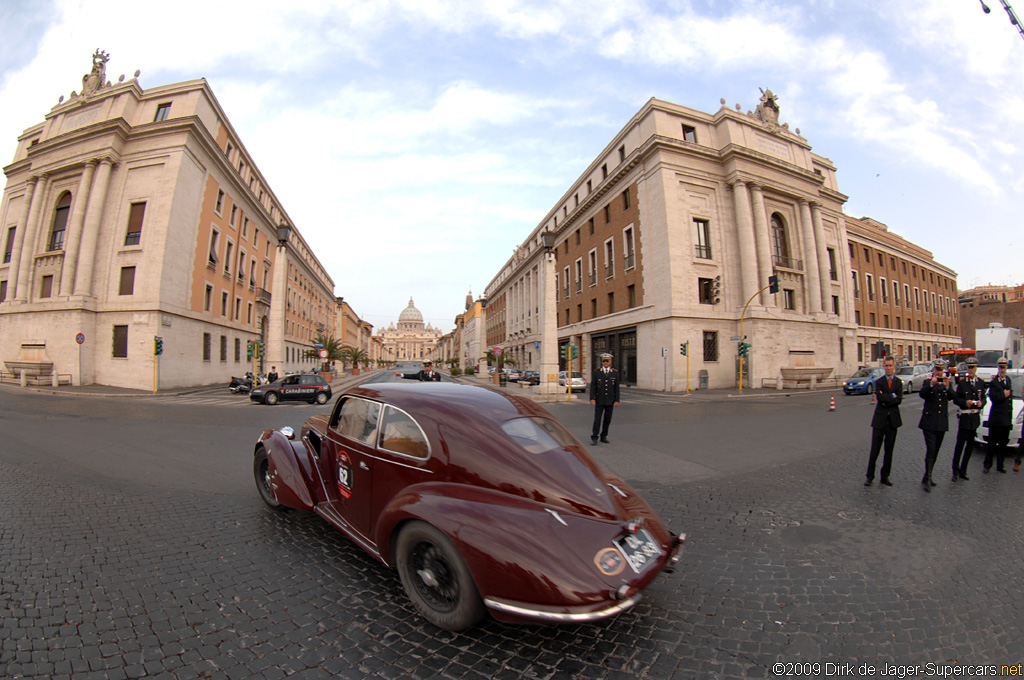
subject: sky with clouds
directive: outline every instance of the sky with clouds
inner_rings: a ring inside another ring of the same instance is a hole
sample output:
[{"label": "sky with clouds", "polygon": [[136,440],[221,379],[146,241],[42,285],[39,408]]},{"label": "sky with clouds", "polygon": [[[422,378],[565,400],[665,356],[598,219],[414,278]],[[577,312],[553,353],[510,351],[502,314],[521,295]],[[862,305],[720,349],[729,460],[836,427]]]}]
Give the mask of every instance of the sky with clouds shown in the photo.
[{"label": "sky with clouds", "polygon": [[835,162],[847,215],[881,220],[892,231],[932,251],[939,262],[959,272],[959,286],[1024,283],[1024,41],[997,0],[988,0],[990,15],[974,0],[346,0],[294,3],[179,0],[173,4],[72,0],[0,0],[0,163],[10,163],[19,134],[80,85],[96,48],[109,52],[108,79],[141,70],[140,85],[145,88],[205,77],[255,162],[335,282],[335,291],[378,328],[394,321],[412,296],[427,321],[447,332],[470,290],[478,297],[509,256],[609,141],[651,96],[714,113],[722,99],[752,111],[764,87],[779,95],[780,121],[799,129],[817,152]]}]

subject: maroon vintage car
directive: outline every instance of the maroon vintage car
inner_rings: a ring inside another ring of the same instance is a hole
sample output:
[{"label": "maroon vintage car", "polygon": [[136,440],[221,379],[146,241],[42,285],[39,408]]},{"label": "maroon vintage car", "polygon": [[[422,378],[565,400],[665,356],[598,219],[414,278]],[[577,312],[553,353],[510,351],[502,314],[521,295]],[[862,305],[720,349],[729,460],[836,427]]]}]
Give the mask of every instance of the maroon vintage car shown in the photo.
[{"label": "maroon vintage car", "polygon": [[684,537],[671,532],[648,505],[627,483],[598,466],[581,443],[554,418],[530,399],[479,387],[446,383],[365,385],[340,395],[331,414],[314,415],[305,422],[298,442],[290,428],[265,431],[255,447],[254,472],[258,490],[269,507],[315,511],[381,562],[396,567],[404,587],[419,613],[441,629],[461,630],[478,623],[488,611],[501,621],[584,622],[612,616],[635,605],[645,587],[676,560]]}]

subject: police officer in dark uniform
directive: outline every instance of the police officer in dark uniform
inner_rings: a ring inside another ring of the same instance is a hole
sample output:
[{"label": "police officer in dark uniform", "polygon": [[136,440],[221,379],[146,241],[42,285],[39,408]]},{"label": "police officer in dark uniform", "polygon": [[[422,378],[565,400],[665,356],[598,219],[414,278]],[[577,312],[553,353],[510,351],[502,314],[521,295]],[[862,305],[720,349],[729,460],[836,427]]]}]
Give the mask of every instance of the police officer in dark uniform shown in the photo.
[{"label": "police officer in dark uniform", "polygon": [[865,486],[871,486],[874,478],[876,462],[884,441],[884,456],[881,471],[881,484],[885,486],[893,486],[889,479],[892,463],[893,451],[898,429],[902,424],[900,409],[903,393],[902,382],[895,374],[895,360],[892,356],[884,358],[885,375],[879,377],[875,382],[875,391],[877,395],[875,411],[871,422],[872,436]]},{"label": "police officer in dark uniform", "polygon": [[986,384],[976,376],[978,362],[974,356],[967,359],[967,375],[961,378],[957,384],[955,402],[959,408],[958,415],[958,431],[952,464],[952,481],[956,482],[958,478],[967,481],[967,469],[980,423],[980,413],[985,404]]},{"label": "police officer in dark uniform", "polygon": [[432,369],[432,362],[428,360],[423,362],[423,369],[419,372],[407,374],[403,374],[399,372],[394,372],[395,376],[407,379],[417,380],[423,382],[435,381],[440,383],[441,379],[440,374]]},{"label": "police officer in dark uniform", "polygon": [[988,473],[991,467],[993,455],[996,459],[998,472],[1005,473],[1004,463],[1009,436],[1012,425],[1012,383],[1006,373],[1009,361],[1004,357],[997,360],[998,372],[988,385],[988,397],[991,404],[988,423],[989,433],[989,442],[984,463],[984,472]]},{"label": "police officer in dark uniform", "polygon": [[601,355],[601,366],[593,372],[590,387],[590,404],[596,407],[591,435],[592,445],[596,445],[600,435],[600,442],[609,443],[607,437],[614,407],[619,405],[620,394],[619,375],[617,371],[611,367],[612,355],[605,353]]},{"label": "police officer in dark uniform", "polygon": [[935,483],[932,479],[932,472],[945,434],[948,430],[949,403],[955,399],[955,392],[950,383],[950,379],[946,372],[946,362],[942,359],[936,359],[933,365],[933,373],[931,379],[924,382],[919,395],[925,401],[918,427],[923,431],[926,446],[925,471],[921,484],[926,492],[930,492]]}]

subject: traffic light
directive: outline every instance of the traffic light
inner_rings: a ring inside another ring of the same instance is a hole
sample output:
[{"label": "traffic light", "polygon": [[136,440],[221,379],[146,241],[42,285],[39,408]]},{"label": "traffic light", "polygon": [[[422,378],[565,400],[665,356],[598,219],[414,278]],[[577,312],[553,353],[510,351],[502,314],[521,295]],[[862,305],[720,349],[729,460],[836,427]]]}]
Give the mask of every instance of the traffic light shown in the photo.
[{"label": "traffic light", "polygon": [[776,275],[770,275],[769,278],[769,291],[771,294],[775,294],[779,292],[779,277]]},{"label": "traffic light", "polygon": [[560,355],[563,360],[567,360],[569,357],[569,345],[565,345],[560,348]]},{"label": "traffic light", "polygon": [[712,287],[711,296],[713,304],[718,304],[721,299],[721,276],[716,276],[712,283]]},{"label": "traffic light", "polygon": [[680,346],[680,354],[683,356],[687,356],[688,350],[688,340],[687,342],[681,343]]},{"label": "traffic light", "polygon": [[252,359],[254,355],[254,347],[255,343],[251,340],[247,341],[246,352],[247,359]]},{"label": "traffic light", "polygon": [[257,359],[264,355],[264,343],[261,341],[257,341],[254,343],[255,347],[255,351],[254,355]]},{"label": "traffic light", "polygon": [[579,354],[578,353],[578,347],[573,345],[570,345],[569,347],[571,355],[571,358],[574,359],[578,358]]},{"label": "traffic light", "polygon": [[752,344],[741,341],[738,344],[738,352],[739,356],[744,357],[748,356]]},{"label": "traffic light", "polygon": [[163,351],[163,341],[162,337],[156,336],[154,338],[154,355],[158,356],[162,355]]}]

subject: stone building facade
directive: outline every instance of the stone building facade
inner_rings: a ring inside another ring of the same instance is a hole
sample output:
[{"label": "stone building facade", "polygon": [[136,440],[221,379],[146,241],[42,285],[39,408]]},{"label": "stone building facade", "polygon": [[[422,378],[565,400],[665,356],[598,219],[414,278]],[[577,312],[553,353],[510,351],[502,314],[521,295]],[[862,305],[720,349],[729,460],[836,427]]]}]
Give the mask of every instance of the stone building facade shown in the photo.
[{"label": "stone building facade", "polygon": [[[136,77],[113,84],[106,79],[107,54],[97,51],[80,93],[73,92],[20,135],[13,162],[5,167],[6,184],[0,209],[5,254],[0,269],[0,358],[5,362],[34,362],[77,384],[97,383],[144,389],[224,382],[252,366],[245,353],[248,341],[263,342],[266,366],[276,363],[279,373],[312,365],[301,354],[332,320],[333,284],[248,153],[204,79],[143,90]],[[156,337],[162,340],[163,354],[155,356]]]},{"label": "stone building facade", "polygon": [[[677,391],[696,386],[703,370],[709,387],[735,386],[739,378],[738,341],[742,335],[753,348],[744,363],[744,384],[757,386],[791,375],[824,377],[849,374],[856,366],[857,329],[851,278],[838,274],[849,270],[846,225],[834,164],[812,151],[807,139],[780,122],[777,98],[769,89],[753,112],[723,107],[711,114],[656,99],[648,101],[573,183],[486,288],[488,344],[500,344],[523,360],[521,367],[538,369],[536,316],[543,313],[545,294],[538,294],[543,234],[554,235],[555,270],[554,303],[559,344],[581,347],[578,367],[588,374],[603,351],[612,353],[625,383],[649,389]],[[767,288],[770,275],[780,277],[780,292],[772,295]],[[690,379],[680,348],[686,342]]]},{"label": "stone building facade", "polygon": [[441,331],[424,322],[421,313],[415,306],[411,297],[408,306],[400,313],[397,325],[393,323],[378,332],[381,342],[385,360],[389,361],[417,361],[434,360],[436,345],[442,335]]},{"label": "stone building facade", "polygon": [[961,347],[961,328],[956,277],[956,272],[936,262],[929,251],[889,231],[885,224],[869,218],[854,219],[847,217],[848,249],[855,318],[858,328],[856,355],[859,364],[875,363],[881,358],[880,345],[900,363],[920,363],[936,359],[939,351]]}]

